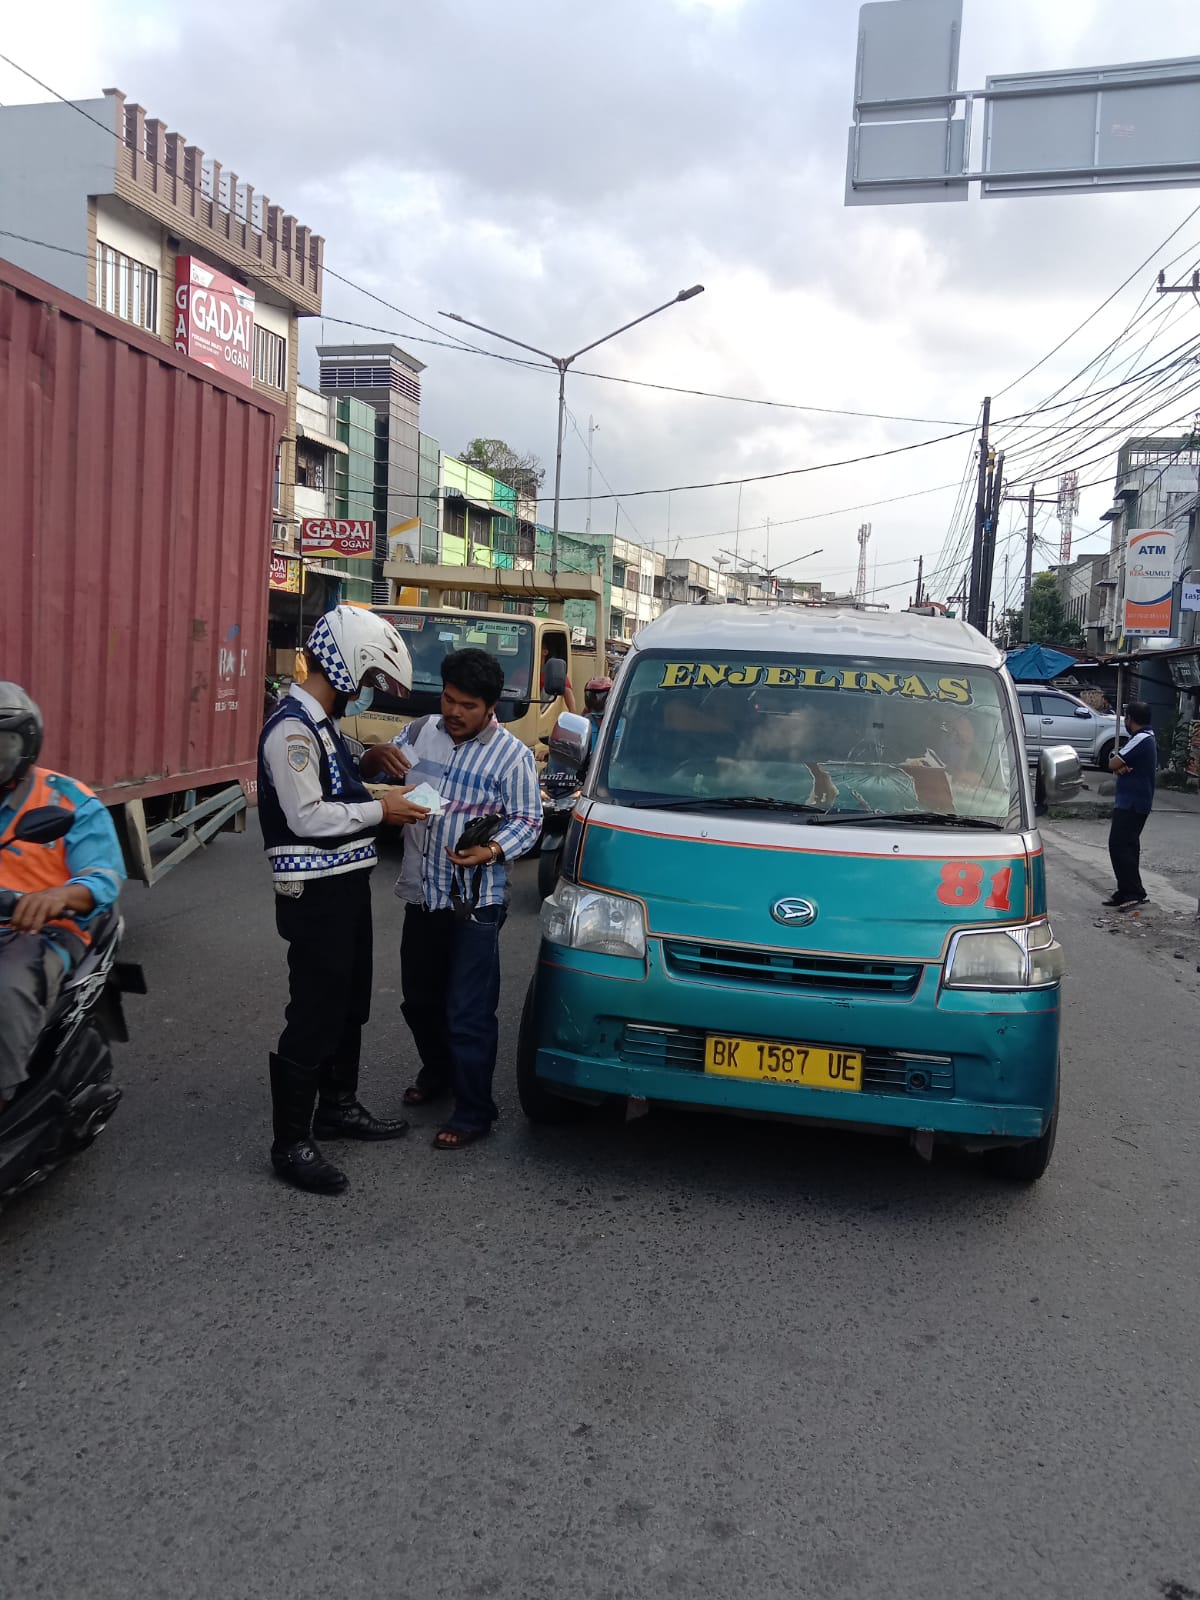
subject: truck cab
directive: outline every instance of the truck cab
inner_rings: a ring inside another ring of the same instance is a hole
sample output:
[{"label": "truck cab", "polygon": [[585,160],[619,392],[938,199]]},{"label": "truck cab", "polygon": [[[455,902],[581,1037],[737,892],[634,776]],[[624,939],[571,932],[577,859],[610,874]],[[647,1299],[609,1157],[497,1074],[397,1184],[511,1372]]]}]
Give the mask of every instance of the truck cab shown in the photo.
[{"label": "truck cab", "polygon": [[445,656],[463,648],[481,648],[495,657],[504,671],[505,685],[495,713],[499,722],[543,758],[547,739],[566,703],[562,691],[556,687],[556,674],[548,662],[561,661],[568,677],[574,665],[568,627],[558,619],[485,611],[466,611],[448,607],[379,607],[372,608],[396,628],[409,649],[413,665],[413,684],[410,696],[401,701],[377,691],[367,712],[343,720],[343,732],[365,746],[390,741],[414,718],[439,711],[441,691],[440,665]]}]

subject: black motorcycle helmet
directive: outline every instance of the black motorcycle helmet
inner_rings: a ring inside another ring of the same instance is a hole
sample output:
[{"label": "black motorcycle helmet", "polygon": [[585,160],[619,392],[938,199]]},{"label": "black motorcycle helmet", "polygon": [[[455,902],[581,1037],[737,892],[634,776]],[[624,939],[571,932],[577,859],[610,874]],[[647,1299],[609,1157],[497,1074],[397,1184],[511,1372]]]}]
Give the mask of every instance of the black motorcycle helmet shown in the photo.
[{"label": "black motorcycle helmet", "polygon": [[612,686],[612,680],[608,677],[594,677],[587,682],[584,692],[586,710],[602,715]]},{"label": "black motorcycle helmet", "polygon": [[15,683],[0,681],[0,791],[11,789],[23,780],[39,754],[43,738],[43,722],[39,708],[22,688]]}]

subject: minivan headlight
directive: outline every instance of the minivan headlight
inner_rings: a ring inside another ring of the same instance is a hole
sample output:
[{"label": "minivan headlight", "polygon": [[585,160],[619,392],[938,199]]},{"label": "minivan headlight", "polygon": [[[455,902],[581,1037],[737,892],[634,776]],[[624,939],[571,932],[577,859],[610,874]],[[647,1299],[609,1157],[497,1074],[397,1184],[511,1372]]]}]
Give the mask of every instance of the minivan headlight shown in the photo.
[{"label": "minivan headlight", "polygon": [[1062,948],[1055,939],[1048,921],[1042,921],[1015,928],[961,932],[954,937],[944,980],[947,987],[1005,990],[1050,987],[1061,981],[1064,970],[1064,956]]},{"label": "minivan headlight", "polygon": [[577,950],[640,959],[645,956],[645,922],[641,903],[626,897],[586,888],[561,879],[552,894],[544,901],[541,913],[541,933],[547,941]]}]

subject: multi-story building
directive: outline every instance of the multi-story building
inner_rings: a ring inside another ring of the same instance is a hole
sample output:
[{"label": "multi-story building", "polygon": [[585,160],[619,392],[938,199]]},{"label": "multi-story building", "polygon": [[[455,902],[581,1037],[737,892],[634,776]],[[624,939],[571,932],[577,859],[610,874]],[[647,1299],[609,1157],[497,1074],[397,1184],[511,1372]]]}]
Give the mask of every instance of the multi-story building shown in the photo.
[{"label": "multi-story building", "polygon": [[389,546],[421,549],[423,536],[422,523],[429,509],[421,499],[423,476],[420,422],[420,375],[426,365],[396,345],[319,346],[320,392],[327,396],[356,399],[373,408],[376,418],[374,500],[376,544],[372,575],[376,602],[389,603],[395,599],[391,585],[383,576],[383,565],[389,556]]},{"label": "multi-story building", "polygon": [[[1174,574],[1171,637],[1177,637],[1180,621],[1180,585],[1186,574],[1200,571],[1200,549],[1196,549],[1196,511],[1200,482],[1200,433],[1176,437],[1130,437],[1119,451],[1113,507],[1103,516],[1111,525],[1110,549],[1106,559],[1093,565],[1095,597],[1088,600],[1088,645],[1100,651],[1117,651],[1125,638],[1126,557],[1132,533],[1139,530],[1168,529],[1174,533]],[[1130,642],[1140,642],[1134,634]]]},{"label": "multi-story building", "polygon": [[0,248],[15,263],[285,406],[288,418],[277,471],[274,547],[295,550],[296,520],[294,511],[298,319],[321,311],[323,241],[244,180],[113,88],[94,100],[0,106],[0,217],[6,230]]},{"label": "multi-story building", "polygon": [[700,604],[725,603],[733,592],[737,596],[744,574],[727,574],[703,563],[686,558],[670,557],[665,559],[662,599],[662,610],[681,604]]},{"label": "multi-story building", "polygon": [[645,546],[625,539],[613,538],[611,542],[611,564],[608,637],[617,640],[629,640],[644,626],[660,614],[664,606],[664,590],[667,563],[664,556]]},{"label": "multi-story building", "polygon": [[[331,398],[301,386],[297,389],[294,506],[298,527],[308,519],[374,522],[375,411],[351,397]],[[282,545],[272,550],[267,632],[276,667],[286,671],[285,654],[300,643],[317,615],[343,600],[370,605],[373,593],[371,561],[326,554],[305,556]]]}]

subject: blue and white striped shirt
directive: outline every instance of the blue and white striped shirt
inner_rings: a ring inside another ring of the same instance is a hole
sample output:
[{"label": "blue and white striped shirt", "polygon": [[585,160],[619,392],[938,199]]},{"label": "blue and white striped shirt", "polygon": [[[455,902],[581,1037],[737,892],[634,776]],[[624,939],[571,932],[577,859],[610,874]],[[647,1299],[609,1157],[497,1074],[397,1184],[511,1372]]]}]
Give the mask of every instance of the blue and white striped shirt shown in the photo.
[{"label": "blue and white striped shirt", "polygon": [[430,716],[409,725],[393,742],[405,750],[414,763],[408,782],[428,781],[441,794],[444,813],[406,828],[404,863],[394,891],[401,900],[433,910],[448,909],[452,903],[451,889],[457,873],[461,892],[465,873],[448,860],[446,850],[455,847],[466,824],[475,817],[499,813],[505,819],[494,839],[504,853],[504,859],[481,870],[478,906],[505,905],[508,895],[508,863],[531,850],[542,825],[541,792],[533,752],[494,720],[474,738],[455,745],[439,717]]}]

